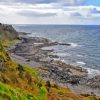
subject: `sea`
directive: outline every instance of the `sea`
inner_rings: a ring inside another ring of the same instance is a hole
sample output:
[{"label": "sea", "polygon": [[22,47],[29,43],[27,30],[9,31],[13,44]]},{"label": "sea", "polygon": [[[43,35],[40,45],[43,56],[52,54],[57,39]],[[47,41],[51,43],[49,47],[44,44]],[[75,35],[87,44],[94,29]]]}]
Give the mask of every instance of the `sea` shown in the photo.
[{"label": "sea", "polygon": [[71,46],[61,45],[53,46],[45,48],[46,49],[53,49],[54,51],[53,53],[59,56],[59,59],[68,64],[70,64],[82,67],[88,70],[89,75],[99,75],[100,73],[100,26],[98,25],[34,25],[30,24],[32,25],[14,25],[15,29],[18,31],[31,33],[33,33],[29,35],[32,37],[44,37],[49,39],[53,41],[57,41],[63,43],[67,43],[71,44]]}]

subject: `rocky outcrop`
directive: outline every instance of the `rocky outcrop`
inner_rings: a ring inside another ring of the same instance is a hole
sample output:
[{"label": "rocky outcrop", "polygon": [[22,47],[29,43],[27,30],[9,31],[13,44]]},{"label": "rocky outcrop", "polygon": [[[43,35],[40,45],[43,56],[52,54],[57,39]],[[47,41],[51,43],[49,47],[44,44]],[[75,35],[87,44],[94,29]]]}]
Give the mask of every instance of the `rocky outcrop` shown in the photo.
[{"label": "rocky outcrop", "polygon": [[1,24],[0,22],[0,35],[1,39],[7,39],[12,40],[18,38],[18,34],[16,30],[14,29],[12,25]]},{"label": "rocky outcrop", "polygon": [[98,76],[96,76],[92,78],[87,80],[87,85],[93,87],[91,88],[95,88],[100,89],[100,75]]},{"label": "rocky outcrop", "polygon": [[44,38],[34,37],[23,37],[22,39],[22,43],[16,45],[11,51],[12,52],[17,55],[20,56],[24,57],[25,59],[29,59],[26,61],[35,61],[41,63],[44,67],[43,69],[47,68],[46,69],[46,70],[47,71],[43,70],[42,71],[40,67],[41,78],[43,79],[47,79],[47,80],[51,79],[58,83],[78,83],[80,79],[87,75],[87,70],[77,66],[73,66],[65,63],[59,60],[56,61],[55,59],[60,58],[56,55],[53,55],[53,50],[48,50],[50,51],[42,49],[44,47],[52,46],[57,45],[68,45],[66,44],[55,42],[53,42],[49,40]]},{"label": "rocky outcrop", "polygon": [[60,61],[54,62],[56,61],[52,61],[50,64],[46,64],[44,65],[45,67],[45,71],[43,68],[39,68],[41,69],[39,70],[41,74],[41,77],[44,79],[48,79],[49,80],[50,79],[56,82],[56,83],[60,83],[67,84],[67,83],[74,84],[78,84],[81,79],[85,76],[87,75],[86,70],[82,71],[84,70],[77,70],[77,66],[75,70],[75,68],[72,67],[74,66],[70,67],[72,65],[70,65],[65,64],[64,66],[62,62],[62,65],[57,62],[61,62]]}]

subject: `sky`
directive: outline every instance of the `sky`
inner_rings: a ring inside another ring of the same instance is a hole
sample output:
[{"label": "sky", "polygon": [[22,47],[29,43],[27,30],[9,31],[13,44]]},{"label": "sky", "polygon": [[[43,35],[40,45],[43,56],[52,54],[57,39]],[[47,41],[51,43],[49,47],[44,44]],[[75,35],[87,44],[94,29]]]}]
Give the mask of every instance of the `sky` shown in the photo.
[{"label": "sky", "polygon": [[92,25],[100,25],[100,0],[0,0],[0,21],[1,23],[12,24],[71,24],[69,25],[73,24]]}]

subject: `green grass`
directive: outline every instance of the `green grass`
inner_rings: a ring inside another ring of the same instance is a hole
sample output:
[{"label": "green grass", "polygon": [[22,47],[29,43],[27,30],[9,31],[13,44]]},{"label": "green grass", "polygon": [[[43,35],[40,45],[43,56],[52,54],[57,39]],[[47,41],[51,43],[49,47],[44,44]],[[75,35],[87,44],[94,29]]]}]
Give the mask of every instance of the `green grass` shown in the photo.
[{"label": "green grass", "polygon": [[39,75],[38,71],[34,68],[28,66],[24,66],[24,70],[28,72],[34,77],[38,77]]},{"label": "green grass", "polygon": [[47,92],[46,88],[45,87],[41,87],[39,90],[39,94],[36,96],[31,94],[24,90],[22,90],[18,88],[14,88],[1,82],[0,83],[0,100],[45,100]]},{"label": "green grass", "polygon": [[[22,90],[17,88],[13,88],[12,87],[1,82],[0,82],[0,97],[1,99],[0,100],[31,100],[31,99],[29,99],[28,95],[30,95],[30,94],[27,94],[27,92],[25,90]],[[27,94],[27,95],[26,94]]]}]

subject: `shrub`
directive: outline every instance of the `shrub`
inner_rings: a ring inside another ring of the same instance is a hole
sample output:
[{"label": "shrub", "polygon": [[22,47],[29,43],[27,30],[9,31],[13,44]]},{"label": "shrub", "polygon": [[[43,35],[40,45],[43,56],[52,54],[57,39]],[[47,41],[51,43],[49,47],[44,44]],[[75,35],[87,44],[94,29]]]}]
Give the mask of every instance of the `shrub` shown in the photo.
[{"label": "shrub", "polygon": [[47,81],[46,83],[46,87],[49,93],[51,86],[50,81]]},{"label": "shrub", "polygon": [[53,88],[59,89],[59,87],[56,83],[55,85],[54,83]]},{"label": "shrub", "polygon": [[23,72],[24,70],[23,66],[19,64],[17,68],[17,69],[19,72]]}]

